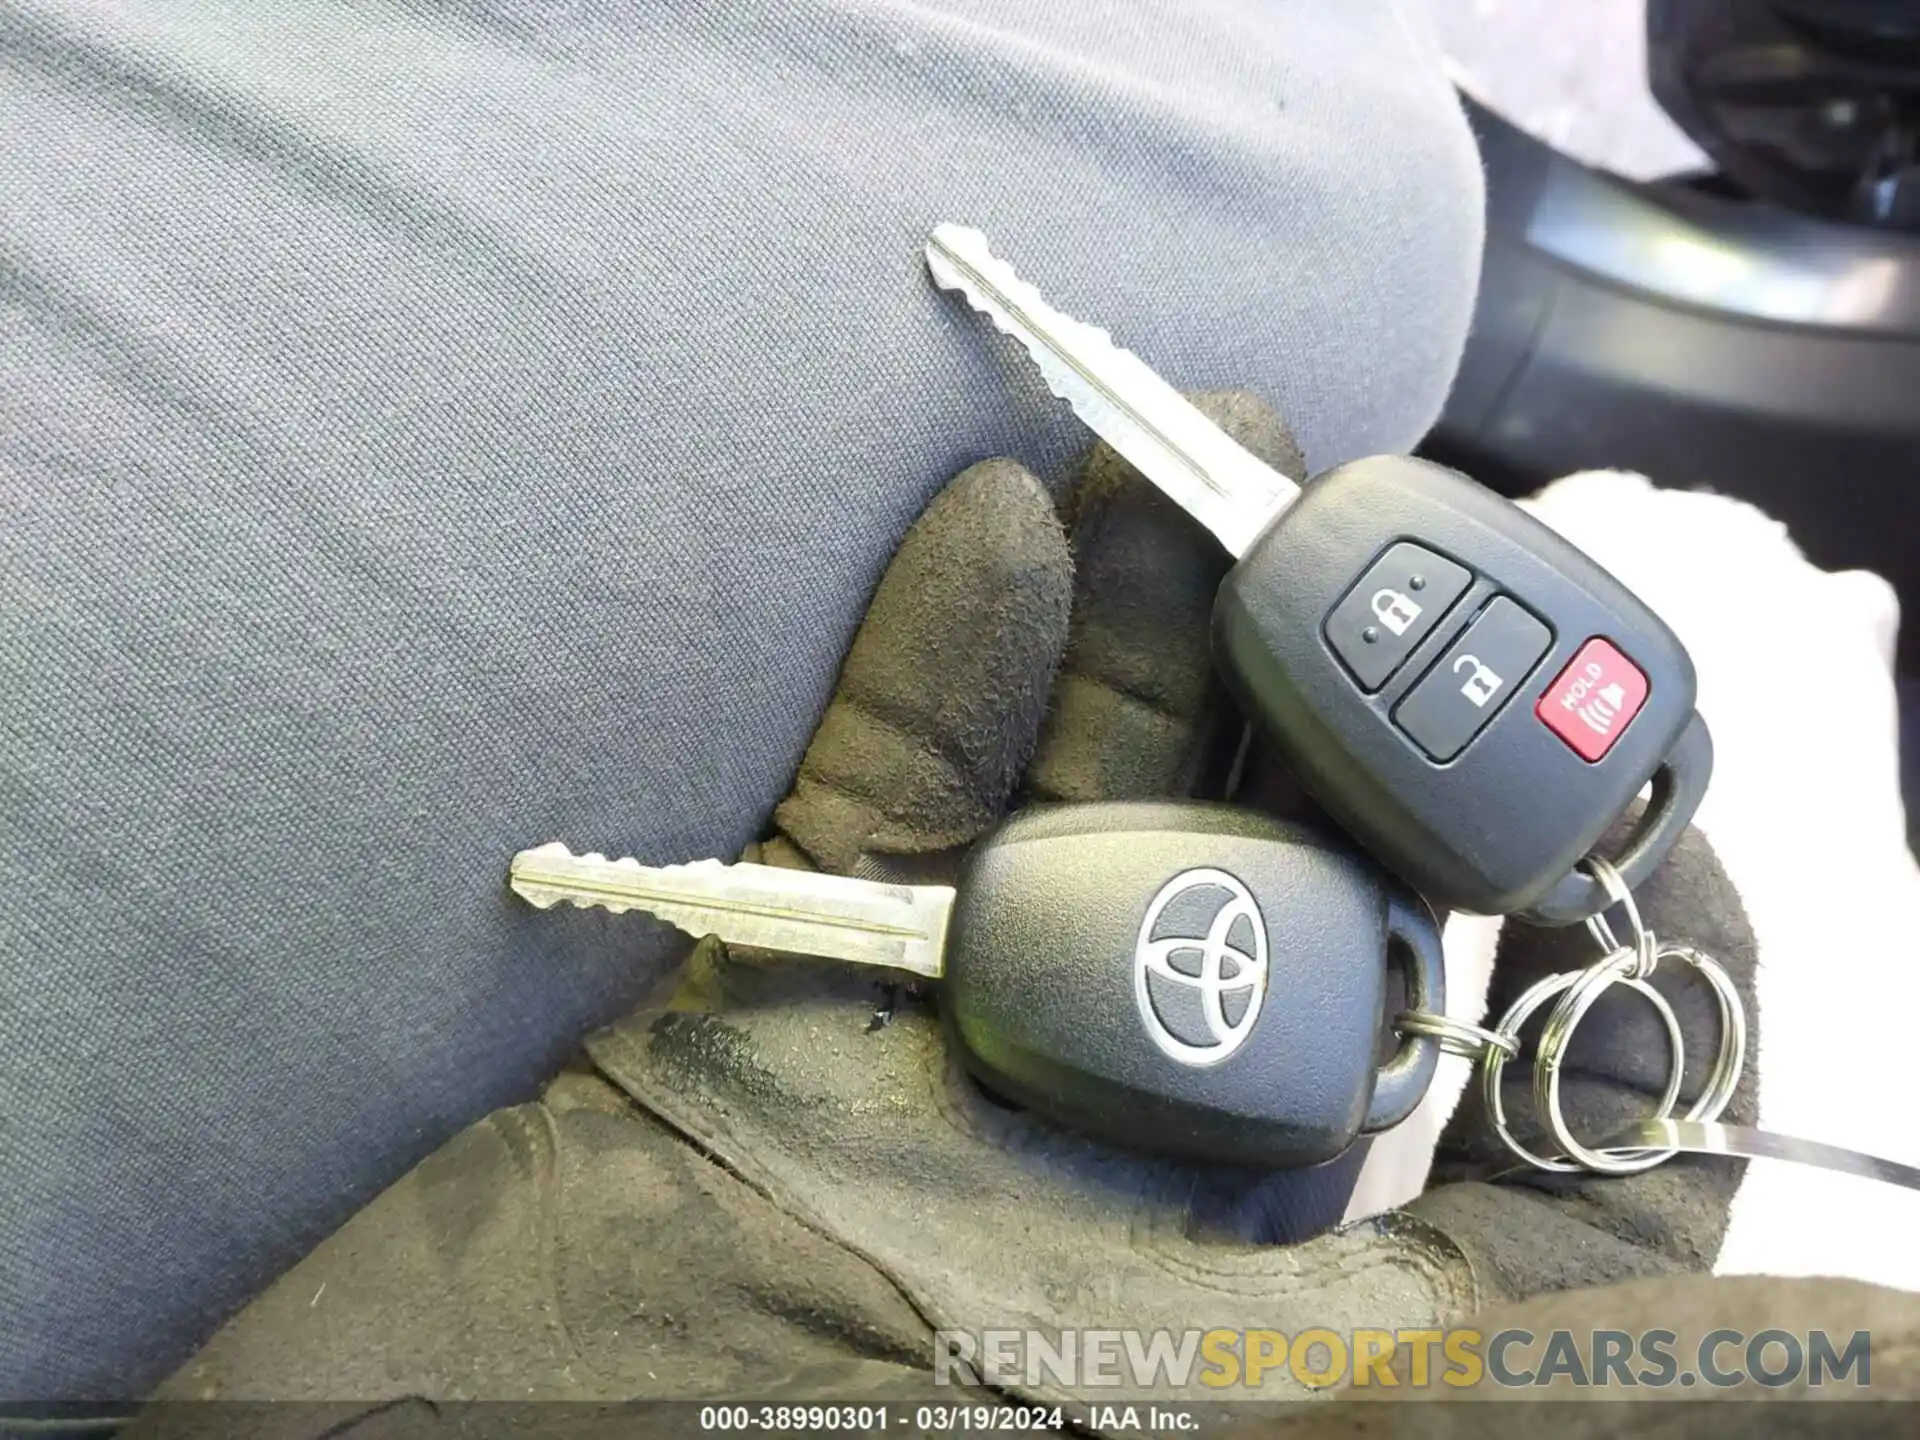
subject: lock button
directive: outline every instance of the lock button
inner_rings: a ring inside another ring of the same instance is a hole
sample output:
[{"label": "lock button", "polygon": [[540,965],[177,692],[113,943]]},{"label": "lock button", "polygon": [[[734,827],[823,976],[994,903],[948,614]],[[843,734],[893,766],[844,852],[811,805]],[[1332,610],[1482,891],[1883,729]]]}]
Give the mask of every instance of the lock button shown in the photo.
[{"label": "lock button", "polygon": [[1394,711],[1394,722],[1433,760],[1444,763],[1456,757],[1500,711],[1550,649],[1552,636],[1546,625],[1507,596],[1498,596],[1489,603]]},{"label": "lock button", "polygon": [[1468,588],[1472,576],[1465,568],[1419,545],[1399,541],[1382,554],[1328,615],[1323,628],[1328,643],[1363,689],[1370,693],[1379,690]]}]

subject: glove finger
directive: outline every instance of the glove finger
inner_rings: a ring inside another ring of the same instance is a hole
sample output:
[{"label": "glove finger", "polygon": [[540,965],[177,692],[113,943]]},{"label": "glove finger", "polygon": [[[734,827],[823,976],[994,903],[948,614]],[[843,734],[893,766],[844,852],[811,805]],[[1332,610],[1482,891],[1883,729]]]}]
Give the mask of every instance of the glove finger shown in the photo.
[{"label": "glove finger", "polygon": [[969,843],[1000,818],[1033,747],[1068,633],[1072,561],[1045,487],[1014,461],[991,460],[967,469],[937,496],[906,536],[882,579],[844,663],[836,690],[801,764],[793,791],[775,810],[776,835],[762,847],[760,859],[848,874],[864,855],[923,855]]},{"label": "glove finger", "polygon": [[[1066,500],[1075,571],[1071,638],[1025,790],[1036,801],[1081,801],[1179,796],[1200,792],[1239,740],[1240,724],[1211,667],[1210,628],[1214,594],[1231,561],[1213,537],[1103,442],[1090,452]],[[1192,396],[1198,407],[1255,455],[1297,480],[1305,473],[1300,449],[1276,412],[1261,399],[1243,391]]]}]

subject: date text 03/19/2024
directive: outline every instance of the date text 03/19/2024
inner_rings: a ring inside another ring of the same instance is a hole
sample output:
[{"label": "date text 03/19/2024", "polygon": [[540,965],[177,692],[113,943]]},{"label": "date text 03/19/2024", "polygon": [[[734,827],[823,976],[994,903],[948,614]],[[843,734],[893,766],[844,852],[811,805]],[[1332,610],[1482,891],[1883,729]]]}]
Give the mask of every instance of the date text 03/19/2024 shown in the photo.
[{"label": "date text 03/19/2024", "polygon": [[1062,1407],[996,1404],[937,1403],[916,1405],[856,1404],[707,1405],[700,1408],[699,1425],[703,1432],[776,1434],[828,1433],[861,1434],[897,1431],[904,1435],[1062,1432],[1067,1421]]}]

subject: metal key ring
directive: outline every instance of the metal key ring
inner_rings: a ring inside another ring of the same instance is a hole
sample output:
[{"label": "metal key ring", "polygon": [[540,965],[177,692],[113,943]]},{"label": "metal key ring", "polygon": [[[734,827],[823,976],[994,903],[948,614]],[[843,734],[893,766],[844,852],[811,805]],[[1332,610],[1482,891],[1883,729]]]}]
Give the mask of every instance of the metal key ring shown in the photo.
[{"label": "metal key ring", "polygon": [[[1554,1038],[1544,1032],[1536,1061],[1536,1104],[1567,1155],[1602,1173],[1621,1174],[1638,1173],[1679,1153],[1672,1149],[1589,1149],[1572,1136],[1559,1103],[1559,1063],[1568,1037],[1586,1007],[1607,987],[1598,983],[1575,1010],[1577,991],[1571,989],[1547,1024],[1550,1031],[1565,1011],[1570,1017]],[[1690,947],[1672,944],[1660,947],[1657,959],[1673,958],[1693,967],[1712,989],[1721,1015],[1721,1043],[1706,1087],[1681,1119],[1687,1122],[1712,1122],[1718,1119],[1732,1099],[1744,1069],[1747,1033],[1744,1009],[1731,976],[1716,960]]]},{"label": "metal key ring", "polygon": [[[1673,1060],[1669,1080],[1653,1119],[1668,1119],[1678,1099],[1684,1071],[1684,1038],[1672,1007],[1653,986],[1630,973],[1638,961],[1634,951],[1624,946],[1585,971],[1566,972],[1543,979],[1523,993],[1504,1014],[1496,1030],[1514,1037],[1543,1004],[1584,981],[1604,974],[1608,980],[1595,993],[1614,984],[1624,985],[1645,997],[1666,1025]],[[1509,1057],[1503,1049],[1489,1047],[1480,1058],[1483,1101],[1494,1132],[1512,1153],[1535,1168],[1557,1173],[1574,1173],[1597,1168],[1574,1160],[1544,1157],[1533,1153],[1514,1136],[1508,1122],[1500,1083]],[[1631,1161],[1636,1169],[1651,1168],[1667,1156],[1662,1154],[1651,1162]],[[1630,1163],[1603,1159],[1603,1165]],[[1536,1081],[1540,1061],[1536,1058]],[[1609,1173],[1634,1173],[1616,1170]]]},{"label": "metal key ring", "polygon": [[1691,946],[1667,944],[1660,949],[1660,957],[1670,957],[1692,967],[1710,986],[1720,1009],[1722,1024],[1722,1042],[1707,1087],[1685,1118],[1691,1121],[1717,1121],[1733,1097],[1742,1077],[1748,1038],[1745,1010],[1738,989],[1729,972],[1716,960]]},{"label": "metal key ring", "polygon": [[[1637,953],[1623,946],[1602,962],[1577,975],[1547,1019],[1538,1042],[1533,1073],[1535,1109],[1565,1153],[1579,1167],[1603,1174],[1628,1175],[1650,1169],[1672,1157],[1673,1151],[1652,1149],[1620,1151],[1604,1154],[1584,1146],[1572,1134],[1560,1106],[1561,1069],[1565,1051],[1579,1023],[1597,1000],[1616,984],[1633,982],[1649,995],[1658,994],[1639,973]],[[1653,1118],[1668,1119],[1682,1086],[1685,1066],[1684,1040],[1670,1006],[1663,996],[1658,1003],[1670,1021],[1671,1069],[1660,1112]]]},{"label": "metal key ring", "polygon": [[[1645,980],[1659,964],[1655,937],[1645,926],[1631,891],[1618,871],[1608,860],[1593,854],[1582,863],[1606,893],[1607,905],[1586,920],[1586,928],[1598,944],[1603,954],[1609,956],[1623,948],[1631,948],[1636,958],[1634,978]],[[1631,938],[1627,947],[1620,945],[1606,913],[1616,905],[1622,909],[1628,924]]]},{"label": "metal key ring", "polygon": [[1513,1035],[1497,1032],[1472,1023],[1424,1011],[1404,1011],[1394,1019],[1393,1028],[1401,1034],[1425,1036],[1435,1040],[1443,1052],[1477,1061],[1490,1050],[1500,1051],[1508,1060],[1518,1058],[1521,1043]]}]

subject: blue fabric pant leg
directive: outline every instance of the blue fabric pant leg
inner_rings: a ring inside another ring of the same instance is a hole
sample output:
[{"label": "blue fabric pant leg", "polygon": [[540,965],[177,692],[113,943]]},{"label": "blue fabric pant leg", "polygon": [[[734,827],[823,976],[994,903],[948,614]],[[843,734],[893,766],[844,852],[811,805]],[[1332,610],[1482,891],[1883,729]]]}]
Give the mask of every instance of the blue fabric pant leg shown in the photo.
[{"label": "blue fabric pant leg", "polygon": [[1030,0],[722,0],[677,4],[284,0],[210,10],[147,0],[0,0],[0,1136],[0,1397],[138,1395],[252,1292],[458,1126],[527,1094],[590,1026],[620,1013],[677,950],[665,929],[588,913],[534,917],[503,890],[510,852],[547,839],[666,860],[730,853],[760,830],[812,729],[872,584],[902,531],[951,472],[998,452],[1051,472],[1085,437],[1005,346],[924,279],[918,245],[939,219],[975,223],[1064,307],[1109,327],[1182,387],[1256,387],[1289,414],[1315,467],[1415,442],[1442,402],[1471,311],[1480,231],[1480,171],[1421,17],[1390,0],[1174,0],[1037,5]]}]

